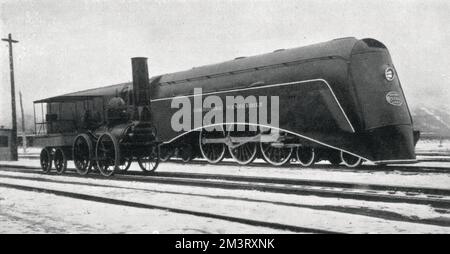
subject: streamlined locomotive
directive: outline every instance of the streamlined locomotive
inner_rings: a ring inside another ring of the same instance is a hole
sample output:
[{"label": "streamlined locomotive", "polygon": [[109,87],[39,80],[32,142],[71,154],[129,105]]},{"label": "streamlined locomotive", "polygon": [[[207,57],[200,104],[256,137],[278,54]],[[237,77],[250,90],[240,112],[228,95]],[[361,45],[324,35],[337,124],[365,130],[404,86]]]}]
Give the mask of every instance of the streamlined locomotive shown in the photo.
[{"label": "streamlined locomotive", "polygon": [[[44,170],[49,171],[53,160],[58,171],[65,169],[67,160],[73,160],[80,173],[85,174],[92,168],[98,168],[102,174],[109,175],[128,168],[131,161],[137,160],[144,170],[153,171],[160,161],[165,161],[175,156],[187,162],[197,157],[202,158],[211,163],[217,163],[228,157],[245,166],[259,157],[276,167],[296,160],[301,166],[309,166],[320,160],[327,160],[334,164],[342,163],[349,167],[357,167],[364,161],[380,164],[416,162],[414,147],[417,140],[408,106],[397,74],[386,46],[374,39],[343,38],[304,47],[277,50],[271,53],[249,57],[241,57],[223,63],[193,68],[186,71],[156,76],[149,78],[145,58],[133,58],[133,82],[78,92],[36,101],[47,106],[42,106],[42,121],[36,124],[36,133],[46,133],[41,135],[44,148],[41,155],[41,163]],[[250,120],[265,118],[264,122]],[[145,168],[144,163],[152,164]]]}]

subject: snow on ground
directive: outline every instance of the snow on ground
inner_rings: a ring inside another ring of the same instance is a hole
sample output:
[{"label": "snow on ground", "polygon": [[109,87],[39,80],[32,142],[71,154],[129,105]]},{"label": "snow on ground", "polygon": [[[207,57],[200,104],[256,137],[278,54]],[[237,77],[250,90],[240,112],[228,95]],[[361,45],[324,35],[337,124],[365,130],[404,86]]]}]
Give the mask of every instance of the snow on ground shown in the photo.
[{"label": "snow on ground", "polygon": [[441,139],[443,140],[437,139],[419,139],[419,140],[416,146],[416,152],[439,152],[450,153],[450,139]]},{"label": "snow on ground", "polygon": [[252,226],[215,219],[205,218],[189,215],[173,213],[161,210],[154,210],[119,206],[88,201],[77,200],[48,194],[22,191],[5,188],[0,188],[0,233],[148,233],[160,234],[168,233],[172,234],[179,233],[187,234],[196,233],[259,233],[263,234],[276,233],[288,233],[283,231]]},{"label": "snow on ground", "polygon": [[[91,183],[114,186],[114,187],[75,185],[64,183],[56,183],[42,182],[19,179],[9,179],[0,177],[0,182],[14,184],[18,184],[81,193],[168,207],[185,209],[264,221],[268,221],[297,226],[352,233],[450,233],[450,227],[439,226],[389,220],[356,214],[350,212],[338,212],[329,210],[330,207],[339,207],[354,208],[360,210],[377,210],[381,212],[391,211],[402,214],[411,218],[437,218],[448,221],[450,217],[449,212],[437,211],[428,206],[359,201],[354,200],[280,194],[241,190],[224,190],[220,189],[133,182],[79,178],[63,176],[51,176],[26,174],[27,178],[31,175],[38,178],[72,182]],[[78,210],[78,200],[73,200],[68,204],[55,204],[57,200],[42,202],[42,207],[56,205],[65,213],[64,209],[73,209]],[[227,224],[222,228],[235,233],[246,232]],[[209,219],[199,217],[200,221],[192,222],[192,227],[196,225],[204,225]],[[29,206],[35,206],[40,210],[41,203],[37,200],[29,199]],[[116,209],[120,214],[121,208],[107,209],[108,216],[116,215]],[[1,172],[2,175],[11,175],[20,176],[25,174],[12,172]],[[172,224],[182,228],[185,220],[178,220]],[[7,193],[6,198],[15,198],[15,190]],[[130,221],[132,227],[141,222]],[[268,202],[285,202],[290,204],[276,204]],[[139,217],[131,213],[129,217]],[[100,216],[100,224],[108,224],[103,222]],[[64,214],[58,215],[62,219]],[[124,217],[119,214],[117,218]]]},{"label": "snow on ground", "polygon": [[23,147],[20,146],[19,145],[18,150],[19,155],[27,155],[25,154],[31,155],[35,155],[39,156],[40,153],[42,149],[41,147],[27,147],[26,152],[26,154],[23,148]]}]

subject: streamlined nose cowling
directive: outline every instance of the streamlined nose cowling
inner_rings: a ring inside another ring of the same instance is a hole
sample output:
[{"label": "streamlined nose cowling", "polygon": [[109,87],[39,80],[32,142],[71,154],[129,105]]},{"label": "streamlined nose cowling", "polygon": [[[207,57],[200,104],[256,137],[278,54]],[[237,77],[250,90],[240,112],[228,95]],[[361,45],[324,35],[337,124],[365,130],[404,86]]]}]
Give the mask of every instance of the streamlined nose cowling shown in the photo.
[{"label": "streamlined nose cowling", "polygon": [[352,51],[351,57],[350,74],[352,78],[356,96],[360,111],[361,126],[368,146],[373,155],[373,160],[378,163],[409,162],[415,160],[414,143],[412,121],[406,100],[389,53],[387,49],[381,42],[371,39],[365,39],[357,42]]}]

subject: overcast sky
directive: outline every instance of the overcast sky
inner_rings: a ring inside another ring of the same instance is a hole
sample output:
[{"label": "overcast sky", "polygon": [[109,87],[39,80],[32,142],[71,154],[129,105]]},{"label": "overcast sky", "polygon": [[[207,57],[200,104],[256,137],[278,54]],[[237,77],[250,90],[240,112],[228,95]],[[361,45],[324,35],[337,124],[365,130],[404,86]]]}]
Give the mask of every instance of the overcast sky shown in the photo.
[{"label": "overcast sky", "polygon": [[[4,38],[10,33],[21,42],[14,46],[17,90],[23,90],[25,110],[32,115],[32,101],[59,94],[132,80],[130,58],[136,56],[149,57],[149,73],[153,75],[183,70],[195,66],[219,62],[237,57],[270,52],[276,49],[296,47],[348,36],[376,38],[386,44],[390,51],[408,100],[412,107],[420,102],[450,105],[450,1],[443,0],[413,1],[325,1],[281,0],[277,1],[185,0],[147,1],[135,0],[41,0],[37,1],[1,0],[0,35]],[[0,53],[0,124],[9,126],[10,110],[8,50],[3,41]]]}]

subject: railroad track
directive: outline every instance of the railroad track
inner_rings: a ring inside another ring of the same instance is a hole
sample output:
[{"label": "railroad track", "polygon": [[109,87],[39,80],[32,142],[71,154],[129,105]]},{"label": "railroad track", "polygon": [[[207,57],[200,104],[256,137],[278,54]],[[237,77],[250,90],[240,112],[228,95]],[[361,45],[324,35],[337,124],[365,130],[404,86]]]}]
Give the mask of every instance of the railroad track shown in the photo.
[{"label": "railroad track", "polygon": [[[147,192],[169,194],[203,197],[221,200],[231,200],[251,202],[264,203],[273,205],[300,208],[306,208],[315,210],[339,212],[356,215],[360,215],[395,221],[432,225],[450,227],[450,221],[440,218],[430,218],[422,219],[400,214],[395,212],[376,209],[326,205],[310,205],[294,202],[294,203],[242,197],[222,195],[207,194],[201,193],[201,194],[172,191],[156,190],[145,188],[140,188],[108,184],[102,184],[101,182],[91,183],[68,180],[61,180],[57,177],[53,178],[52,175],[46,175],[40,174],[44,177],[28,176],[6,175],[0,173],[0,178],[22,180],[28,180],[40,182],[53,183],[68,185],[110,188],[114,188]],[[69,192],[71,194],[57,190],[53,190],[46,188],[37,188],[30,186],[16,186],[9,184],[2,184],[0,181],[0,186],[24,190],[43,192],[75,198],[118,205],[123,205],[141,208],[161,209],[169,210],[173,208],[142,204],[112,199],[97,196],[86,198],[86,195]],[[301,227],[290,227],[277,223],[262,224],[257,221],[219,215],[221,218],[229,221],[242,223],[252,225],[257,225],[277,229],[289,230],[294,232],[317,233],[336,233],[336,232],[312,229]],[[181,209],[183,213],[205,217],[216,218],[207,213],[197,214],[190,211]],[[26,173],[34,173],[27,170]],[[174,209],[178,213],[180,209]],[[93,176],[90,178],[97,178]]]},{"label": "railroad track", "polygon": [[[317,164],[314,165],[307,168],[315,169],[330,170],[334,171],[339,170],[349,172],[361,172],[368,171],[373,172],[380,171],[378,172],[393,171],[398,171],[416,173],[450,173],[450,167],[448,168],[433,166],[418,166],[396,165],[363,165],[357,168],[349,168],[343,165]],[[300,165],[294,164],[289,164],[282,166],[275,167],[272,165],[262,162],[253,162],[252,164],[246,165],[241,167],[252,167],[275,168],[281,168],[299,170],[304,169]],[[213,165],[236,166],[240,167],[242,166],[230,161],[223,161],[219,163],[215,164],[211,164],[206,161],[200,160],[195,160],[188,163],[184,163],[180,160],[170,160],[171,163],[185,164],[204,165],[208,165],[215,166]]]},{"label": "railroad track", "polygon": [[[307,168],[335,171],[354,172],[375,172],[398,171],[410,173],[450,173],[450,166],[447,168],[435,166],[422,166],[400,165],[363,165],[357,168],[349,168],[342,165],[316,164]],[[280,168],[296,170],[300,170],[304,169],[299,165],[295,164],[288,164],[283,166],[275,167],[269,164],[262,162],[254,162],[251,164],[244,166],[242,166],[232,161],[223,161],[219,163],[215,164],[211,164],[206,161],[202,160],[193,160],[187,164],[198,165],[209,165],[213,166],[218,165],[226,166],[249,167]],[[169,163],[185,164],[182,160],[172,159]],[[434,161],[447,162],[447,159],[439,160],[426,160],[425,158],[424,162],[432,162]],[[9,166],[0,164],[0,166]],[[450,162],[450,158],[448,161]]]},{"label": "railroad track", "polygon": [[332,231],[312,228],[289,225],[285,224],[254,220],[250,219],[203,212],[185,209],[181,209],[149,204],[118,199],[108,198],[95,195],[91,195],[74,192],[64,191],[47,188],[43,188],[31,186],[5,183],[0,183],[0,187],[10,188],[25,191],[39,192],[77,199],[115,205],[137,208],[162,210],[174,213],[183,214],[228,221],[249,225],[289,231],[299,233],[308,233],[331,234],[343,234],[340,232]]},{"label": "railroad track", "polygon": [[430,152],[422,151],[420,152],[416,152],[416,155],[419,156],[432,156],[430,157],[437,156],[445,156],[450,157],[450,152],[445,151],[441,152],[435,151],[437,152]]},{"label": "railroad track", "polygon": [[[102,179],[122,181],[130,181],[150,183],[156,183],[211,188],[245,190],[252,190],[275,193],[302,195],[360,200],[367,201],[429,205],[438,208],[450,209],[450,190],[446,189],[383,185],[365,184],[360,184],[344,182],[339,182],[293,179],[261,177],[239,176],[234,175],[214,174],[171,172],[159,172],[152,174],[147,174],[140,172],[128,172],[125,174],[117,174],[112,178],[105,178],[99,175],[93,174],[86,176],[95,179]],[[25,168],[8,169],[2,168],[3,171],[11,171],[27,173],[35,173],[44,174],[33,168]],[[69,171],[65,176],[76,177],[80,177],[74,171]]]}]

